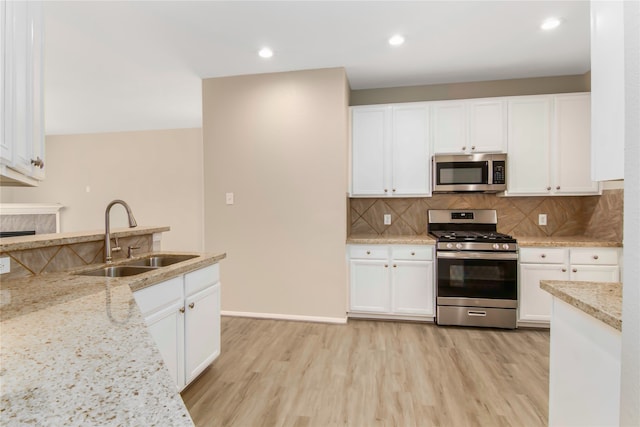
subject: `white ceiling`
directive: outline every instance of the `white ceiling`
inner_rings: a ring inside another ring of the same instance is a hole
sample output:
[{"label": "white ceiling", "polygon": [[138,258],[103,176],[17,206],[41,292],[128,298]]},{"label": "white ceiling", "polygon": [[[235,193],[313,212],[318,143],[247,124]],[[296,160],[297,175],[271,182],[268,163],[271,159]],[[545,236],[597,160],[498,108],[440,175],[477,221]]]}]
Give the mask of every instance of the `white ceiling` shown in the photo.
[{"label": "white ceiling", "polygon": [[[282,2],[206,1],[50,2],[45,2],[45,117],[47,134],[56,134],[201,127],[201,78],[330,67],[345,67],[352,89],[357,89],[575,74],[585,73],[590,67],[589,44],[589,1],[296,1]],[[538,25],[548,16],[559,16],[564,23],[555,31],[543,32]],[[386,41],[394,32],[405,35],[407,43],[398,47],[391,47]],[[268,60],[259,58],[256,51],[268,44],[276,54]]]}]

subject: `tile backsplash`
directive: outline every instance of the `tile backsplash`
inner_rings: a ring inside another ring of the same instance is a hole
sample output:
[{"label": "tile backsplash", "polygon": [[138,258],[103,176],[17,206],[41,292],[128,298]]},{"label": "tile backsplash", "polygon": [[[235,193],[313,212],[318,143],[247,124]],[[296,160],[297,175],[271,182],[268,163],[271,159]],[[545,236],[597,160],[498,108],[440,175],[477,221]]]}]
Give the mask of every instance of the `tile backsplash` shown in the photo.
[{"label": "tile backsplash", "polygon": [[[579,235],[610,240],[622,241],[623,209],[623,189],[605,190],[601,196],[563,197],[501,197],[491,194],[438,194],[428,198],[349,198],[349,217],[348,222],[350,235],[417,235],[426,234],[427,222],[427,210],[432,209],[496,209],[498,216],[498,231],[518,236],[572,236]],[[538,225],[538,214],[547,214],[547,226]],[[383,225],[383,214],[392,214],[392,225]]]}]

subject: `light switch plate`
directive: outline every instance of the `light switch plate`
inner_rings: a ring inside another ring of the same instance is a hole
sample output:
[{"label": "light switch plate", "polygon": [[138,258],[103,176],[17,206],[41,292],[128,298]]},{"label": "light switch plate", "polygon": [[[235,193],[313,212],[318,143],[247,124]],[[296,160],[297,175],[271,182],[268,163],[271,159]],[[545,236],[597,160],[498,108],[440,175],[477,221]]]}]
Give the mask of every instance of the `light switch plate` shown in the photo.
[{"label": "light switch plate", "polygon": [[547,214],[539,214],[538,223],[538,225],[545,226],[547,225]]},{"label": "light switch plate", "polygon": [[233,205],[234,203],[234,193],[230,192],[228,193],[226,193],[225,196],[226,204],[229,205]]},{"label": "light switch plate", "polygon": [[391,214],[384,214],[383,221],[385,226],[386,225],[390,225],[391,223]]},{"label": "light switch plate", "polygon": [[10,258],[8,257],[1,257],[0,260],[0,274],[10,273]]}]

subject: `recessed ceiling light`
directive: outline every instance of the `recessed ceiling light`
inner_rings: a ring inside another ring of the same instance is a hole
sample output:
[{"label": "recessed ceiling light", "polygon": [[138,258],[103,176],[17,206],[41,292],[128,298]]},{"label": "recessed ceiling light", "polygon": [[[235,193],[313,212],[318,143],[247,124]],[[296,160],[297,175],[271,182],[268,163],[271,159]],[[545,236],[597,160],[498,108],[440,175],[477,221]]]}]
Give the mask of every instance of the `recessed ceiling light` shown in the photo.
[{"label": "recessed ceiling light", "polygon": [[560,25],[561,21],[559,18],[552,17],[547,19],[541,24],[541,29],[545,30],[549,30],[557,28]]},{"label": "recessed ceiling light", "polygon": [[270,58],[273,56],[273,52],[270,48],[266,47],[263,47],[258,53],[260,57],[265,58]]},{"label": "recessed ceiling light", "polygon": [[394,46],[398,46],[403,44],[405,40],[405,38],[401,35],[397,34],[393,36],[388,40],[388,41],[390,45]]}]

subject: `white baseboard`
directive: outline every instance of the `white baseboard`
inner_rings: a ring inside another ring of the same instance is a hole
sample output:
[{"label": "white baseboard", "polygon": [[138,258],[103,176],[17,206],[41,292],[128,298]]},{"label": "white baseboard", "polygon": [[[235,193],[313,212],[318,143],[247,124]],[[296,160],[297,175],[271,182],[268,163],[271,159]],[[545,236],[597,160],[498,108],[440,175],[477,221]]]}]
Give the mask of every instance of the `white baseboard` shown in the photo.
[{"label": "white baseboard", "polygon": [[284,314],[262,313],[247,312],[227,311],[222,311],[220,315],[235,317],[243,317],[265,319],[298,321],[322,323],[343,324],[347,324],[347,317],[341,318],[312,316],[292,315]]}]

